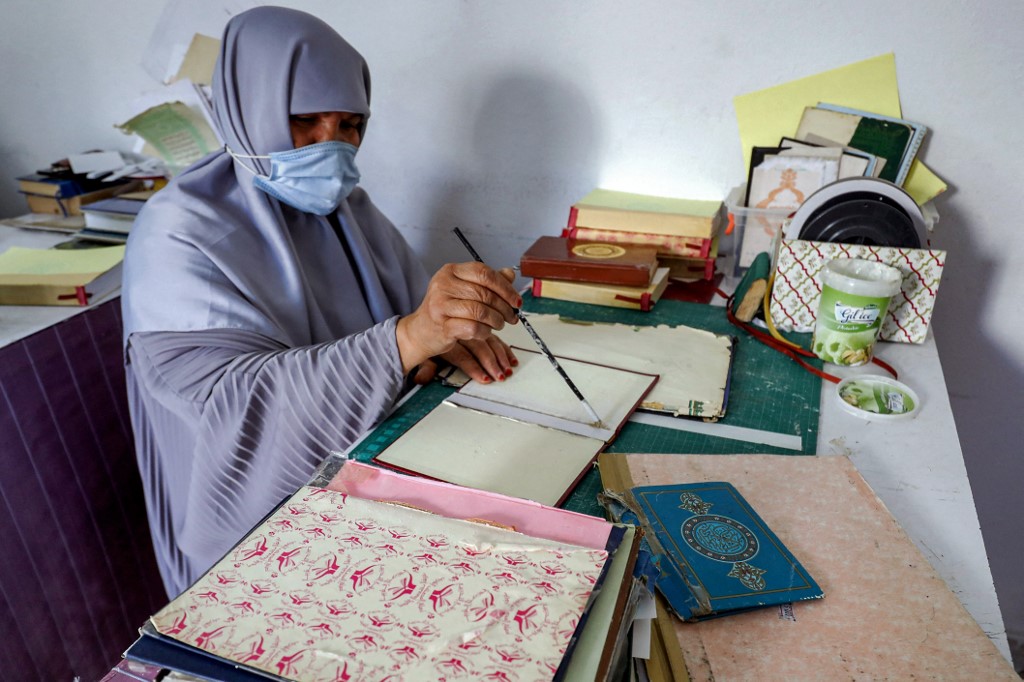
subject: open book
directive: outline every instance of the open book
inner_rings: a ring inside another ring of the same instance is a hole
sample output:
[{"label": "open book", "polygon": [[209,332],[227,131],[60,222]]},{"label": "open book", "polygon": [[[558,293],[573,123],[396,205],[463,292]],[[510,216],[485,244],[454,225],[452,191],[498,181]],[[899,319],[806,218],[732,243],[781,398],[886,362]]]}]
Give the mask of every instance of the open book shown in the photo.
[{"label": "open book", "polygon": [[593,424],[582,406],[542,354],[515,347],[520,363],[507,381],[484,384],[472,381],[441,403],[373,459],[376,463],[395,469],[469,487],[524,498],[551,505],[558,505],[569,493],[604,446],[611,441],[654,384],[658,376],[559,357],[560,364],[600,416],[601,424]]}]

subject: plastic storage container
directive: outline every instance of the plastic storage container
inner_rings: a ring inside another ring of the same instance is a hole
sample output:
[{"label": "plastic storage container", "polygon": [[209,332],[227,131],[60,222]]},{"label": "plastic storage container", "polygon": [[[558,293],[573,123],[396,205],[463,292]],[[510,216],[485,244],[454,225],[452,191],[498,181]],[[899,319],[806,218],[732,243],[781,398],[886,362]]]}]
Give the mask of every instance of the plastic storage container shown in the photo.
[{"label": "plastic storage container", "polygon": [[[740,276],[744,273],[758,253],[765,251],[774,254],[775,238],[796,209],[765,209],[749,208],[744,205],[744,198],[746,194],[746,183],[732,189],[726,197],[725,204],[728,220],[726,233],[721,242],[720,254],[728,254],[732,266],[723,266],[734,276]],[[932,202],[928,202],[921,207],[922,215],[928,234],[932,232],[939,219],[939,215]]]},{"label": "plastic storage container", "polygon": [[746,193],[746,184],[732,188],[725,201],[728,218],[727,236],[720,250],[729,252],[732,261],[732,274],[737,277],[743,274],[758,254],[765,251],[772,253],[775,238],[784,223],[792,213],[794,209],[766,209],[748,208],[743,204]]}]

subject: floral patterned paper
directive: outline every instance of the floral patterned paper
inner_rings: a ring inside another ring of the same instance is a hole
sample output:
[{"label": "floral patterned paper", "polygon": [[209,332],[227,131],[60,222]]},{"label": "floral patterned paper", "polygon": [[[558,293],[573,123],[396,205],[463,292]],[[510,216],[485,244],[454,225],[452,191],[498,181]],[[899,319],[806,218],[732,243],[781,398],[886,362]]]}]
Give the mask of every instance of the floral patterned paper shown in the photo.
[{"label": "floral patterned paper", "polygon": [[160,633],[239,663],[295,680],[550,680],[557,669],[609,555],[605,552],[528,537],[510,530],[438,516],[401,506],[366,500],[326,489],[303,488],[201,579],[151,619]]},{"label": "floral patterned paper", "polygon": [[782,331],[808,332],[813,330],[821,292],[823,267],[828,261],[837,258],[857,258],[881,262],[895,267],[903,273],[902,290],[893,297],[878,336],[881,341],[923,343],[926,337],[947,252],[939,250],[895,248],[797,240],[782,240],[777,254],[775,279],[771,296],[770,311],[774,324]]}]

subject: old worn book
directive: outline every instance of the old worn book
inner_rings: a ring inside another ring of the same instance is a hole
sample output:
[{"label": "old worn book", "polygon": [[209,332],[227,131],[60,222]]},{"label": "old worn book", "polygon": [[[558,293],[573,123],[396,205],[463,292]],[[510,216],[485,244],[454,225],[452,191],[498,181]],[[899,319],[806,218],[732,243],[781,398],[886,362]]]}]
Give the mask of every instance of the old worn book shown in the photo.
[{"label": "old worn book", "polygon": [[658,268],[649,284],[645,286],[635,287],[535,278],[532,284],[532,294],[538,298],[551,298],[576,302],[647,311],[651,310],[664,293],[669,281],[669,268]]},{"label": "old worn book", "polygon": [[39,249],[12,247],[0,255],[0,305],[53,305],[76,306],[93,303],[119,288],[121,283],[121,267],[125,249],[121,246],[85,249]]},{"label": "old worn book", "polygon": [[717,233],[721,219],[722,201],[686,199],[639,194],[600,189],[595,189],[571,207],[568,228],[575,227],[711,239]]},{"label": "old worn book", "polygon": [[638,287],[649,286],[657,265],[657,247],[629,244],[617,244],[550,236],[541,236],[521,256],[520,267],[521,274],[528,277]]},{"label": "old worn book", "polygon": [[622,495],[605,497],[612,519],[627,523],[636,523],[644,528],[661,570],[656,584],[674,613],[683,620],[694,621],[734,614],[774,605],[821,598],[823,593],[813,578],[731,483],[724,481],[695,483],[677,483],[634,487]]},{"label": "old worn book", "polygon": [[[683,325],[640,326],[617,323],[586,323],[550,314],[531,314],[529,319],[534,328],[559,354],[600,364],[614,364],[625,369],[658,375],[659,379],[640,405],[640,411],[679,417],[697,417],[709,420],[721,418],[726,413],[731,371],[736,340],[731,337]],[[521,325],[507,325],[498,334],[507,344],[526,347],[530,342],[530,337]],[[685,349],[685,352],[670,352],[665,349]]]}]

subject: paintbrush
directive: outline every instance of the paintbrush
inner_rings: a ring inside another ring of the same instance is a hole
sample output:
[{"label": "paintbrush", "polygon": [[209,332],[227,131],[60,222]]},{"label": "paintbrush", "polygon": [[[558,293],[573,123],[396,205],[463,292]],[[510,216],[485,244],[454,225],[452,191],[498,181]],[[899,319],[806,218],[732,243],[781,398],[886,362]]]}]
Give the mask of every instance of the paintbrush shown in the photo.
[{"label": "paintbrush", "polygon": [[[573,382],[524,315],[521,309],[515,308],[515,312],[520,322],[548,360],[574,394],[593,421],[591,425],[597,427],[602,426],[602,420]],[[478,262],[485,263],[457,226],[453,231],[473,258]]]}]

